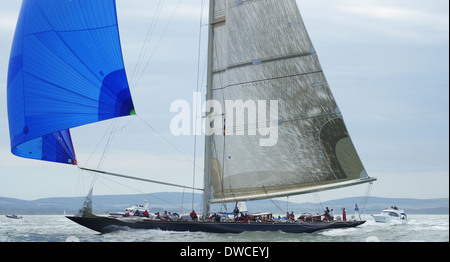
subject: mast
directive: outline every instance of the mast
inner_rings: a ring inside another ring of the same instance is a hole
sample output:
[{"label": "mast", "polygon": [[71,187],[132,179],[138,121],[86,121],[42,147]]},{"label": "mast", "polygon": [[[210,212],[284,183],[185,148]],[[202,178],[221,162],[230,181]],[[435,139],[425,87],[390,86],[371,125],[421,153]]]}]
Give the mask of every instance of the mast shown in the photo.
[{"label": "mast", "polygon": [[[214,25],[214,18],[215,0],[209,0],[209,11],[208,50],[207,82],[206,103],[208,112],[209,106],[209,102],[212,98],[213,72],[213,43],[214,33],[213,29]],[[211,148],[211,137],[205,134],[205,138],[204,165],[204,187],[203,210],[203,218],[205,219],[208,217],[210,209],[210,170],[211,156],[210,152]],[[205,121],[206,129],[210,128],[209,121]],[[206,120],[208,119],[206,116]]]}]

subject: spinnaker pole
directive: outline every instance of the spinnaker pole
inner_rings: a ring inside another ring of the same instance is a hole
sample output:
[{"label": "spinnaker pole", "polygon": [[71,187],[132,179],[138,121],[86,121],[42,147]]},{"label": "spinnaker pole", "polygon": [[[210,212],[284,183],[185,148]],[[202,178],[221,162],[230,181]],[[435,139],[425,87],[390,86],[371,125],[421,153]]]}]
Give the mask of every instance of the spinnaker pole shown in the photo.
[{"label": "spinnaker pole", "polygon": [[159,181],[147,179],[136,177],[120,174],[106,171],[91,169],[89,168],[79,167],[79,169],[83,170],[97,173],[106,175],[119,177],[124,178],[152,183],[160,184],[170,186],[183,188],[188,189],[195,189],[193,190],[203,191],[203,189],[199,188],[192,187],[186,186],[170,183]]}]

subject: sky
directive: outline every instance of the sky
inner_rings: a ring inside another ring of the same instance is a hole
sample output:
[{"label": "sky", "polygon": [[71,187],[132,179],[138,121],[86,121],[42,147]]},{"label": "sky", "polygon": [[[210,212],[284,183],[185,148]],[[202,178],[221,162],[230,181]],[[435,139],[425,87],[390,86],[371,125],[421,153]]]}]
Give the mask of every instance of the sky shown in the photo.
[{"label": "sky", "polygon": [[[420,0],[297,0],[299,8],[334,96],[340,108],[357,151],[369,175],[378,179],[371,187],[371,196],[399,198],[443,198],[449,195],[449,0],[424,1]],[[164,0],[148,45],[144,45],[159,0],[116,0],[123,54],[137,116],[71,129],[78,161],[81,166],[190,186],[202,187],[204,136],[172,136],[169,123],[175,114],[170,111],[171,102],[181,99],[192,103],[192,93],[198,90],[205,92],[205,79],[207,22],[208,6],[200,0]],[[5,0],[0,2],[0,101],[0,196],[30,200],[49,197],[85,196],[94,180],[93,175],[72,166],[18,158],[10,153],[6,98],[6,82],[10,51],[21,0]],[[95,180],[94,194],[101,195],[164,192],[181,190],[117,178],[97,176]],[[354,187],[323,192],[313,197],[326,201],[334,198],[360,196],[367,192],[367,184]],[[313,196],[295,196],[290,201],[307,202]],[[117,125],[114,133],[110,132],[112,124]]]}]

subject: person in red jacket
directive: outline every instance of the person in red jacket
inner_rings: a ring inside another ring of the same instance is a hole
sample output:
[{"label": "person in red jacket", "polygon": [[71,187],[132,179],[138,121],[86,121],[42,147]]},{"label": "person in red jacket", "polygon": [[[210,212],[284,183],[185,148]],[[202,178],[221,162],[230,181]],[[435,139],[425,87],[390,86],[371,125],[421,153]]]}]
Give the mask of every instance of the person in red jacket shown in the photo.
[{"label": "person in red jacket", "polygon": [[342,214],[344,223],[346,220],[346,213],[345,208],[342,208],[342,211],[343,213]]},{"label": "person in red jacket", "polygon": [[198,221],[198,219],[197,215],[193,209],[191,213],[190,212],[190,217],[193,219],[191,220]]}]

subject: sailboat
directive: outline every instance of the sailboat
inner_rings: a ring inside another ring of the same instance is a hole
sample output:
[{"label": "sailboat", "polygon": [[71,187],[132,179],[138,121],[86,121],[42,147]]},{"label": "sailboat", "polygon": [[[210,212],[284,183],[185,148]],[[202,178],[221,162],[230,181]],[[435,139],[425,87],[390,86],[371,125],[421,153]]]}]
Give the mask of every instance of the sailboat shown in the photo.
[{"label": "sailboat", "polygon": [[[104,233],[123,228],[156,229],[175,231],[226,233],[238,233],[248,231],[280,231],[293,233],[312,232],[324,229],[354,227],[362,224],[366,221],[343,221],[313,223],[239,222],[214,222],[208,220],[211,204],[260,200],[310,193],[373,182],[377,178],[369,177],[350,138],[341,113],[332,94],[313,45],[307,32],[295,0],[209,0],[209,26],[206,106],[204,188],[196,189],[203,191],[203,218],[199,221],[163,221],[143,218],[130,220],[93,215],[90,211],[91,201],[87,200],[82,212],[77,216],[67,216],[73,221],[88,228]],[[70,133],[71,128],[136,114],[124,66],[119,35],[115,0],[23,0],[12,48],[8,76],[8,112],[12,155],[16,156],[77,166],[83,170],[133,179],[133,176],[79,167]],[[139,178],[139,180],[174,186],[185,186]],[[246,113],[248,117],[238,118]]]}]

